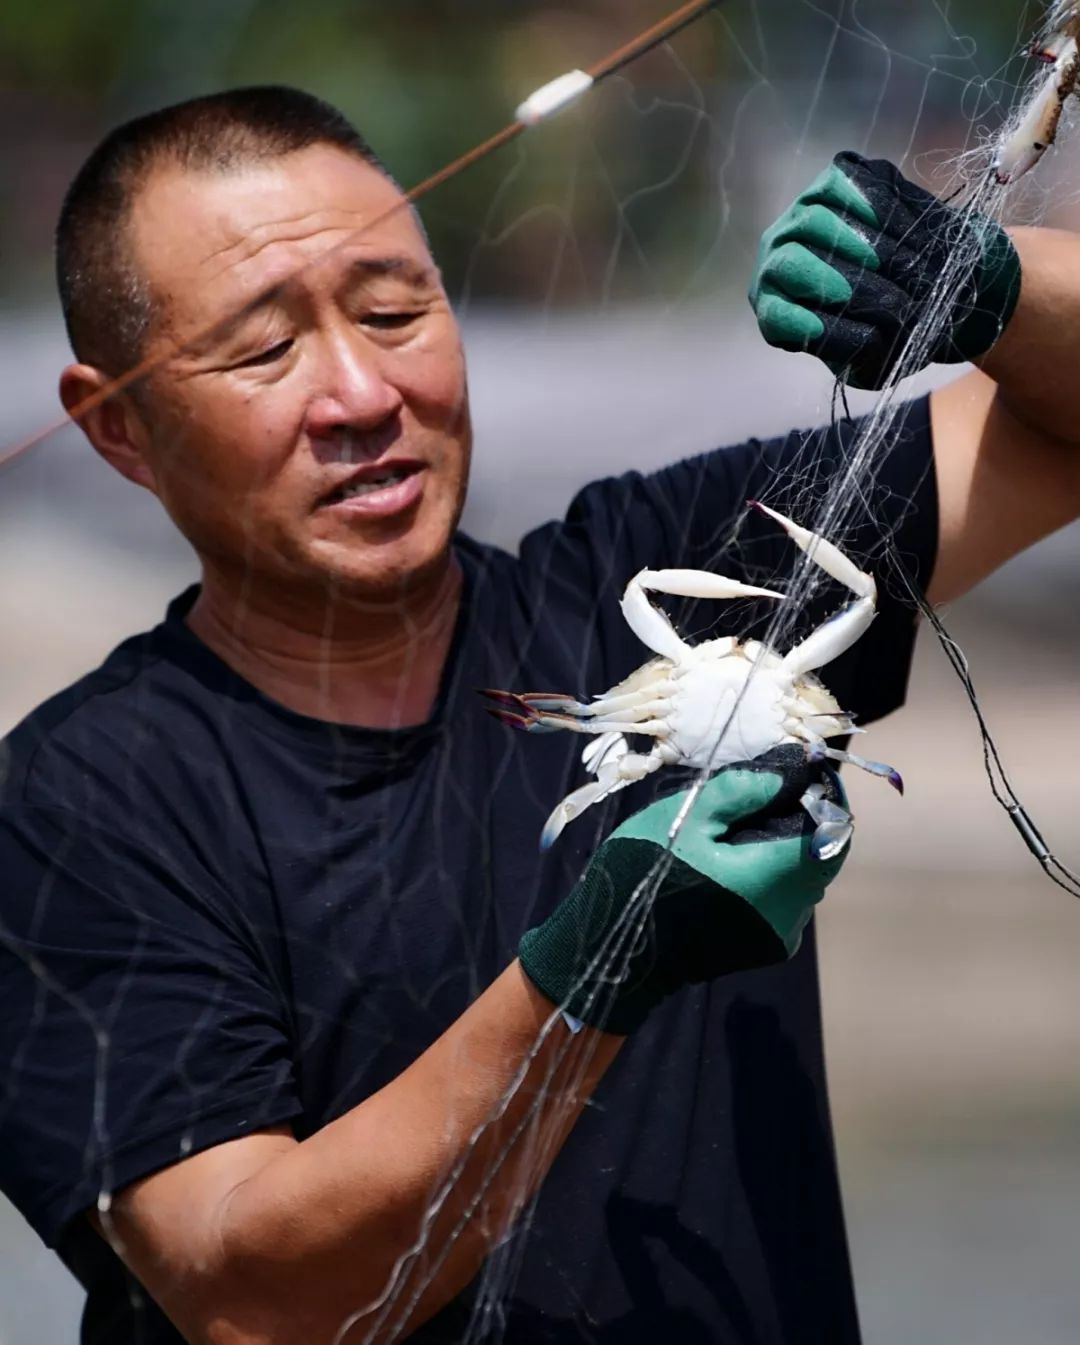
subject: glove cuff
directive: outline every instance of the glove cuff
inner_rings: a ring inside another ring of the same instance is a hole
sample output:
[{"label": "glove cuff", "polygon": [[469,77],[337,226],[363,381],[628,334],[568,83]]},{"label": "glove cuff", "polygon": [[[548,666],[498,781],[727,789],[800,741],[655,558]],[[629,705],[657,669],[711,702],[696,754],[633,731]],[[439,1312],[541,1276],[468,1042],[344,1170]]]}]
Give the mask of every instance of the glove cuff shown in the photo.
[{"label": "glove cuff", "polygon": [[[659,844],[646,840],[615,836],[604,843],[569,896],[540,927],[526,932],[518,948],[522,969],[545,996],[587,1025],[623,1036],[635,1030],[664,998],[684,985],[785,961],[798,945],[797,935],[792,947],[753,901],[719,884]],[[799,846],[797,841],[775,843]]]},{"label": "glove cuff", "polygon": [[646,840],[609,840],[603,844],[570,894],[543,924],[523,934],[517,953],[524,972],[545,996],[581,1022],[620,1036],[636,1030],[668,990],[650,986],[636,954],[648,940],[650,895],[644,887],[652,870],[664,857],[662,848]]},{"label": "glove cuff", "polygon": [[987,354],[1000,338],[1014,314],[1021,292],[1022,270],[1019,256],[1011,239],[1005,230],[994,221],[985,218],[982,223],[986,230],[983,242],[983,257],[974,280],[974,296],[969,305],[957,312],[957,321],[943,351],[939,353],[939,363],[957,363],[974,361]]}]

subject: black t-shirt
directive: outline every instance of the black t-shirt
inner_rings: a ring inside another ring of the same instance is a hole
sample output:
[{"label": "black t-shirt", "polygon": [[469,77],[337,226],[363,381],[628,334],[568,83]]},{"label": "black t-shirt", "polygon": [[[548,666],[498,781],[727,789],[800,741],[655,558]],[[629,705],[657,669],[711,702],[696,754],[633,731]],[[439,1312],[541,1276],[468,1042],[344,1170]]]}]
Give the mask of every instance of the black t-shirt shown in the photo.
[{"label": "black t-shirt", "polygon": [[[622,587],[642,566],[700,567],[759,582],[791,574],[797,552],[771,521],[742,509],[754,497],[803,519],[841,475],[855,432],[849,427],[715,452],[647,477],[633,474],[584,489],[563,521],[530,534],[517,558],[461,537],[455,542],[465,573],[463,605],[435,712],[423,728],[376,732],[303,718],[268,700],[226,668],[183,624],[194,590],[174,602],[163,625],[120,646],[102,667],[34,712],[4,743],[0,816],[0,1186],[89,1289],[82,1339],[95,1345],[163,1345],[180,1339],[81,1216],[100,1196],[196,1151],[283,1122],[302,1140],[394,1078],[511,962],[520,936],[566,895],[597,843],[619,820],[673,784],[670,771],[627,789],[573,823],[546,856],[536,845],[546,814],[584,776],[577,735],[516,735],[482,713],[477,687],[599,693],[648,658],[617,607]],[[662,1341],[851,1345],[858,1335],[827,1110],[813,936],[788,965],[689,989],[667,1001],[627,1043],[556,1161],[524,1231],[494,1255],[474,1286],[413,1336],[415,1342],[488,1341],[655,1345]],[[863,640],[823,674],[843,706],[868,722],[902,703],[916,621],[890,576],[897,556],[924,587],[936,555],[937,517],[926,401],[908,409],[885,462],[841,517],[845,548],[879,574],[880,616]],[[670,605],[688,635],[749,632],[764,609],[744,602]],[[828,580],[805,613],[807,630],[850,597]]]}]

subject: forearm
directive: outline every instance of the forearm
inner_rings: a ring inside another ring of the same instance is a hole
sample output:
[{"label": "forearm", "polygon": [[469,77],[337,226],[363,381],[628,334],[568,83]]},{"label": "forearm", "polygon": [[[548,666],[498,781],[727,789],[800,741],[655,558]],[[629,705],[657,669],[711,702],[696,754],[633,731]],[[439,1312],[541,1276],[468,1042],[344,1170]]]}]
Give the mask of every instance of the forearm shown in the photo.
[{"label": "forearm", "polygon": [[[818,858],[804,827],[804,799],[814,785],[828,793],[831,779],[798,748],[783,745],[751,762],[723,768],[702,786],[672,848],[671,826],[690,794],[665,796],[619,826],[600,846],[578,885],[550,915],[521,939],[519,958],[411,1067],[349,1112],[300,1144],[284,1125],[218,1144],[124,1188],[98,1220],[99,1228],[192,1345],[313,1345],[327,1341],[387,1345],[408,1335],[467,1285],[531,1197],[622,1042],[665,998],[686,986],[777,962],[794,950],[803,927],[847,853]],[[576,1015],[594,1025],[574,1034],[554,1011],[554,1002],[573,1003]],[[740,844],[727,842],[752,817],[758,839]]]},{"label": "forearm", "polygon": [[1008,410],[1025,425],[1057,441],[1071,444],[1080,441],[1080,380],[1077,376],[1077,349],[1080,338],[1080,234],[1041,228],[1019,228],[1009,231],[1022,263],[1022,283],[1018,305],[1000,340],[978,364],[998,385],[998,395]]},{"label": "forearm", "polygon": [[[588,1097],[618,1050],[620,1039],[586,1029],[576,1038],[559,1022],[538,1049],[538,1036],[552,1009],[515,963],[412,1067],[372,1097],[310,1138],[286,1150],[232,1192],[221,1216],[216,1324],[203,1338],[217,1342],[268,1341],[309,1345],[320,1340],[396,1340],[438,1310],[468,1283],[537,1187]],[[356,1323],[345,1336],[338,1334],[350,1319]]]}]

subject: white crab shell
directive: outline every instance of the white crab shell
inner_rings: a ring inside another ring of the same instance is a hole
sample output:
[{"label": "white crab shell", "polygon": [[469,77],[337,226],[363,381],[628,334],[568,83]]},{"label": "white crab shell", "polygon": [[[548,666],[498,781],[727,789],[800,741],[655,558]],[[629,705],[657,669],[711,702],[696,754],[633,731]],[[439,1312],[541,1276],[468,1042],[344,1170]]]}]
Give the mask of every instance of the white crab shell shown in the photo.
[{"label": "white crab shell", "polygon": [[[677,665],[663,658],[646,665],[605,696],[605,700],[627,692],[649,693],[656,703],[655,719],[663,721],[666,731],[658,741],[669,749],[673,764],[704,770],[752,759],[782,744],[849,733],[852,726],[837,702],[818,679],[806,674],[794,680],[783,668],[782,660],[759,643],[717,639],[692,647]],[[807,720],[812,734],[799,731]]]},{"label": "white crab shell", "polygon": [[[542,845],[549,846],[565,825],[590,805],[665,766],[683,766],[705,771],[756,758],[784,743],[802,743],[811,759],[832,758],[847,761],[888,779],[902,792],[902,782],[893,768],[827,747],[827,739],[856,732],[853,722],[813,672],[839,656],[862,636],[876,614],[876,586],[872,576],[862,571],[833,544],[770,509],[759,505],[816,564],[855,594],[857,599],[782,656],[765,643],[723,638],[692,646],[678,634],[665,614],[648,599],[649,591],[714,600],[741,597],[782,599],[785,595],[699,570],[643,570],[627,584],[620,606],[630,627],[657,656],[589,703],[564,694],[485,692],[497,707],[491,711],[505,722],[530,732],[571,731],[600,736],[586,747],[581,759],[595,780],[572,792],[556,807],[543,830]],[[850,831],[850,817],[808,790],[805,807],[819,821],[823,854]],[[626,736],[642,738],[649,750],[633,750]]]}]

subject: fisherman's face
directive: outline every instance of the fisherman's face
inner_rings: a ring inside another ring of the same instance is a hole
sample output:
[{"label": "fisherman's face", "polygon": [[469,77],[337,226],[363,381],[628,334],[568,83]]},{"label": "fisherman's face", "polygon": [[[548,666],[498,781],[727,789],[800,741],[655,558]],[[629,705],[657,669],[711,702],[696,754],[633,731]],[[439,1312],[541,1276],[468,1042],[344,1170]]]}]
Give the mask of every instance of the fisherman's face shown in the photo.
[{"label": "fisherman's face", "polygon": [[426,241],[396,187],[365,161],[335,147],[319,145],[236,172],[198,174],[170,168],[154,174],[136,199],[132,222],[135,257],[158,308],[146,354],[166,359],[148,381],[144,403],[151,441],[146,452],[155,491],[211,572],[236,583],[278,585],[299,596],[314,589],[367,598],[387,597],[441,575],[464,500],[471,441],[465,367],[459,332]]}]

